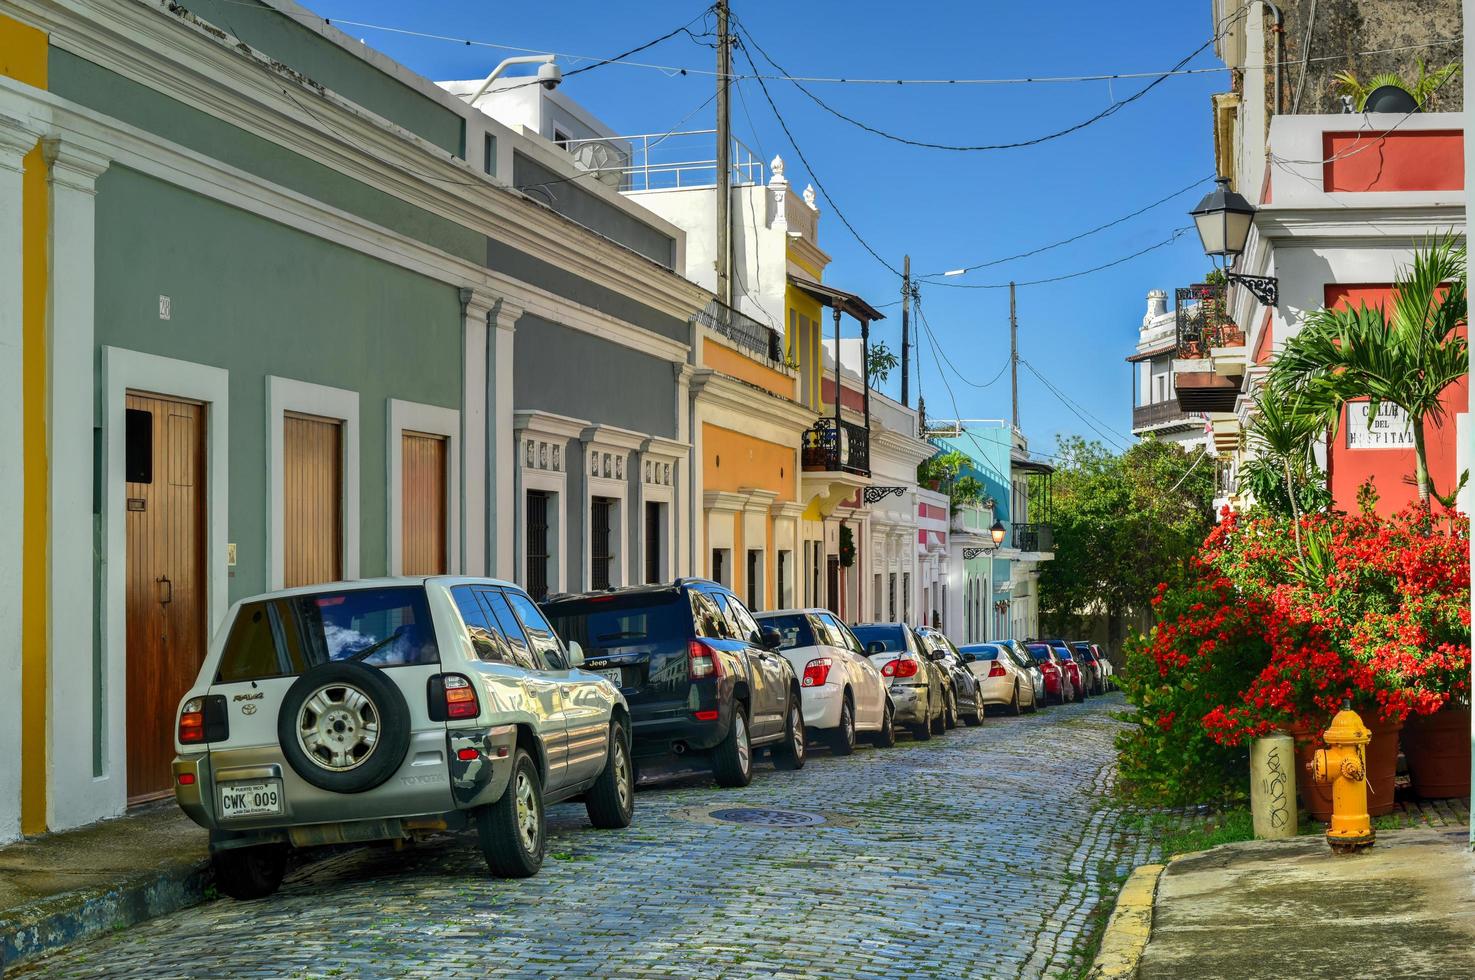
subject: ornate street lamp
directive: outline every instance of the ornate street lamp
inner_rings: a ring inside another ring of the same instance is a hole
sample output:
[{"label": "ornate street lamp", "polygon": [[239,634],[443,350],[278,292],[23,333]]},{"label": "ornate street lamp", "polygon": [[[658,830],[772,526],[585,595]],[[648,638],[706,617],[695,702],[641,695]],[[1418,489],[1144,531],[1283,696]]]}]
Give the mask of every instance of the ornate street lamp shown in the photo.
[{"label": "ornate street lamp", "polygon": [[1206,255],[1223,259],[1226,264],[1227,282],[1243,284],[1263,305],[1274,306],[1278,305],[1278,281],[1272,277],[1242,275],[1228,270],[1244,251],[1256,209],[1243,197],[1230,188],[1228,178],[1218,177],[1216,188],[1204,197],[1190,213],[1194,220]]},{"label": "ornate street lamp", "polygon": [[996,548],[1002,544],[1007,532],[1006,528],[1001,522],[996,520],[990,529],[991,538]]}]

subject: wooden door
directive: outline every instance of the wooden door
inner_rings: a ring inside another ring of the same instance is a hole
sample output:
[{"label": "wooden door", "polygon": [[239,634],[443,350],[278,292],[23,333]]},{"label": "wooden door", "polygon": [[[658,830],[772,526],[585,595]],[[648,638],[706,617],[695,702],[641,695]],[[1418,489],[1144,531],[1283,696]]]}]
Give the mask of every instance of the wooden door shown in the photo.
[{"label": "wooden door", "polygon": [[342,580],[342,421],[288,413],[284,418],[284,521],[284,586],[292,587]]},{"label": "wooden door", "polygon": [[205,406],[158,396],[131,393],[127,396],[126,457],[126,714],[128,795],[131,802],[166,794],[172,787],[171,766],[177,703],[195,679],[206,649],[205,500]]},{"label": "wooden door", "polygon": [[402,434],[402,575],[432,575],[447,573],[447,440],[442,436],[407,431]]}]

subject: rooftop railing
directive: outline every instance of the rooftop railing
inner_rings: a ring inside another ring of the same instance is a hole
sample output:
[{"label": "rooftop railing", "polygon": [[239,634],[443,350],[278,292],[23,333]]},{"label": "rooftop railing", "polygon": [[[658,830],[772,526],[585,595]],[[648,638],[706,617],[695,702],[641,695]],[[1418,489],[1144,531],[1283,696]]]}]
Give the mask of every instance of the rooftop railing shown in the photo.
[{"label": "rooftop railing", "polygon": [[[716,186],[716,129],[705,129],[655,134],[641,134],[565,141],[561,145],[585,168],[597,172],[619,191],[630,192]],[[731,180],[736,184],[752,184],[765,182],[765,165],[761,158],[739,140],[733,139],[731,158]]]}]

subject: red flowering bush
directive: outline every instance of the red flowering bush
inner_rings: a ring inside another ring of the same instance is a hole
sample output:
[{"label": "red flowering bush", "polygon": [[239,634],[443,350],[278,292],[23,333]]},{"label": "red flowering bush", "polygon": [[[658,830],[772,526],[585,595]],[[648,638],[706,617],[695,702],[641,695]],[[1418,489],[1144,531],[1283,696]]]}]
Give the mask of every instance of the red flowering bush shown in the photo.
[{"label": "red flowering bush", "polygon": [[1303,517],[1298,526],[1286,518],[1225,516],[1193,559],[1184,585],[1162,588],[1154,601],[1158,622],[1151,632],[1126,647],[1125,689],[1138,708],[1137,725],[1121,740],[1123,776],[1129,784],[1164,802],[1212,802],[1242,791],[1246,740],[1279,729],[1319,730],[1348,698],[1364,716],[1400,723],[1411,714],[1430,714],[1450,703],[1470,703],[1470,586],[1468,520],[1455,514],[1435,516],[1413,507],[1387,520],[1371,515],[1320,514]]}]

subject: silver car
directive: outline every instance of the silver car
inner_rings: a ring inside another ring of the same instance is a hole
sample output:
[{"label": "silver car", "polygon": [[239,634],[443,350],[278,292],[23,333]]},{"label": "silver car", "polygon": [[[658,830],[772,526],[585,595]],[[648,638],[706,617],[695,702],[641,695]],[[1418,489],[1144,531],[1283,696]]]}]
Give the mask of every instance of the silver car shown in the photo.
[{"label": "silver car", "polygon": [[291,589],[243,600],[233,607],[179,709],[174,774],[176,800],[207,831],[219,890],[238,899],[265,896],[278,888],[290,848],[377,840],[402,840],[449,829],[475,828],[491,872],[507,878],[536,874],[546,852],[544,806],[582,796],[595,827],[620,829],[631,823],[634,795],[628,704],[610,681],[580,669],[582,651],[565,647],[526,593],[511,583],[467,578],[400,578]]},{"label": "silver car", "polygon": [[946,677],[942,668],[929,657],[920,638],[909,625],[896,623],[873,623],[853,625],[850,630],[862,644],[869,658],[880,670],[887,683],[896,725],[905,725],[916,740],[927,740],[946,731]]}]

